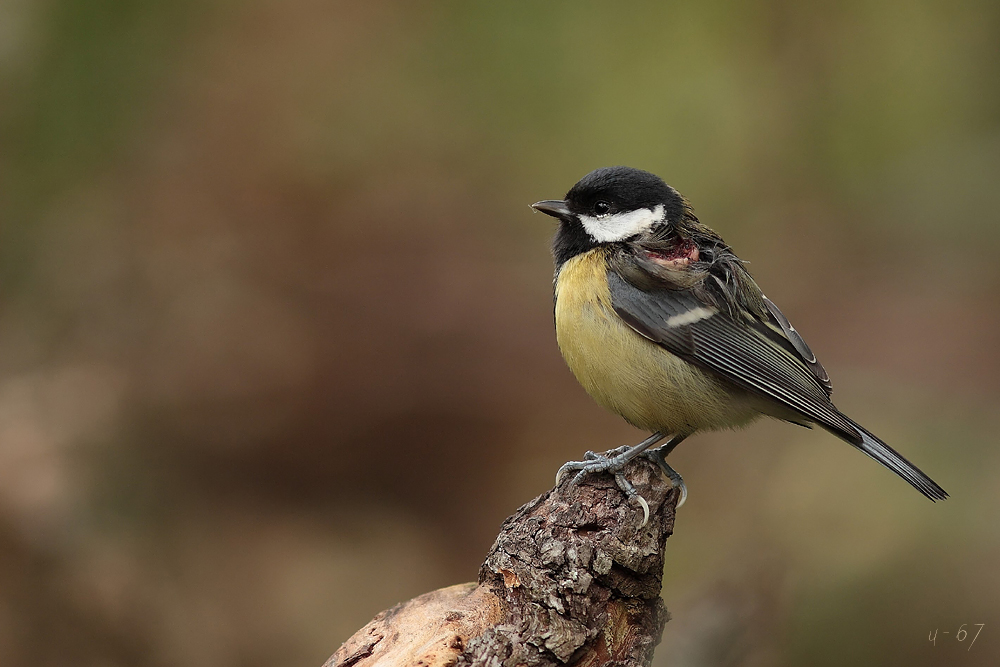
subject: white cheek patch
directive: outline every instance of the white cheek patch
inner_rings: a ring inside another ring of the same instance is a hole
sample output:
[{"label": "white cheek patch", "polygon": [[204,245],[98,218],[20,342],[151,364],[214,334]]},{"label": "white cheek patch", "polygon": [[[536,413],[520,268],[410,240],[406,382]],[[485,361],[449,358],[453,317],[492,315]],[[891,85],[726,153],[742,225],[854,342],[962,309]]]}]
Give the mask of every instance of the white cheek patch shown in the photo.
[{"label": "white cheek patch", "polygon": [[664,218],[664,207],[661,203],[653,209],[646,208],[628,212],[598,217],[582,215],[578,216],[587,233],[599,243],[619,241],[649,230],[655,224],[663,222]]}]

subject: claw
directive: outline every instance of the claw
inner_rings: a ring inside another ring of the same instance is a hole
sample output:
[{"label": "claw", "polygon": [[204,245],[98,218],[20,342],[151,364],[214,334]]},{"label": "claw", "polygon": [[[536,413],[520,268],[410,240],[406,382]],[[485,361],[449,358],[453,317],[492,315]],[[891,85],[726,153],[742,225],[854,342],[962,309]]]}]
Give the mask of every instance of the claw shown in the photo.
[{"label": "claw", "polygon": [[676,508],[683,506],[688,496],[687,487],[681,475],[668,464],[660,450],[654,450],[646,453],[646,456],[657,464],[670,481],[673,488],[678,488],[680,491],[680,497],[676,505]]},{"label": "claw", "polygon": [[626,495],[629,500],[637,500],[643,510],[644,517],[640,527],[645,526],[648,522],[650,516],[650,512],[648,502],[639,494],[635,488],[622,473],[616,473],[615,478],[619,487]]},{"label": "claw", "polygon": [[684,505],[688,496],[688,491],[685,483],[681,475],[668,465],[664,463],[666,470],[664,470],[671,482],[672,487],[680,490],[680,496],[675,508],[679,508]]},{"label": "claw", "polygon": [[558,469],[556,476],[556,485],[559,485],[563,477],[566,473],[570,472],[574,469],[572,464],[576,462],[567,462]]},{"label": "claw", "polygon": [[650,510],[647,502],[642,496],[637,494],[634,497],[641,505],[643,511],[644,517],[640,527],[644,527],[648,523],[650,516]]}]

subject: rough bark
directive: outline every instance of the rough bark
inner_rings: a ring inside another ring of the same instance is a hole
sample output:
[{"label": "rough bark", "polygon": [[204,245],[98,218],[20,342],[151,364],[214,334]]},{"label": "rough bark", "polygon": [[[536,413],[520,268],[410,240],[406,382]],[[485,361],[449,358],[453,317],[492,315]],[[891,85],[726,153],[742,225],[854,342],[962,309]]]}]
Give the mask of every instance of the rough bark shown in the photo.
[{"label": "rough bark", "polygon": [[343,644],[323,667],[541,667],[571,665],[594,667],[611,664],[632,667],[648,667],[668,616],[660,597],[665,543],[673,528],[675,505],[679,496],[650,461],[641,458],[630,463],[624,473],[650,505],[650,521],[642,527],[642,511],[637,501],[628,501],[609,474],[591,475],[572,487],[568,479],[522,507],[506,520],[480,571],[479,583],[458,585],[426,594],[383,612]]}]

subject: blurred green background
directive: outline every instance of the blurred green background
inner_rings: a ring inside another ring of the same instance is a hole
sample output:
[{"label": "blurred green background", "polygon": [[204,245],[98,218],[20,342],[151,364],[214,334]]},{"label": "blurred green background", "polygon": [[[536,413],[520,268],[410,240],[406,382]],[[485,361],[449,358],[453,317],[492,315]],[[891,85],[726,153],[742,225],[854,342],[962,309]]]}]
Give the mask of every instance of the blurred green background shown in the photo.
[{"label": "blurred green background", "polygon": [[[598,165],[628,164],[656,172],[690,198],[700,217],[723,235],[818,352],[836,383],[838,405],[928,471],[953,497],[934,506],[894,476],[827,434],[769,422],[741,432],[698,435],[671,456],[692,491],[670,542],[663,595],[673,615],[657,659],[662,666],[1000,665],[1000,150],[1000,5],[993,1],[619,3],[60,0],[1,0],[0,22],[0,666],[316,666],[379,610],[431,589],[472,579],[500,524],[517,506],[550,487],[561,462],[643,437],[590,401],[565,368],[553,340],[549,218],[531,213],[528,203],[560,195]],[[986,624],[973,647],[954,638],[961,625]]]}]

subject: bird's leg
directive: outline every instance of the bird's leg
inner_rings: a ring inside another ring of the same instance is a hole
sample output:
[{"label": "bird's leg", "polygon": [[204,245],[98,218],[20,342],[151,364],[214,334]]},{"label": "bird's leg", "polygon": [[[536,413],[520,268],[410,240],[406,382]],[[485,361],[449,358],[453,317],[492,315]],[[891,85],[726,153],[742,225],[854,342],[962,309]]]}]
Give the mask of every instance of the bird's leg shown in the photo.
[{"label": "bird's leg", "polygon": [[681,475],[666,462],[666,456],[679,444],[688,436],[685,434],[679,434],[671,437],[669,441],[660,447],[644,452],[644,455],[659,466],[664,473],[670,480],[673,487],[680,489],[680,497],[677,503],[676,507],[681,507],[686,500],[688,494],[686,486]]},{"label": "bird's leg", "polygon": [[593,473],[610,472],[614,475],[618,485],[630,500],[635,498],[642,507],[644,514],[643,526],[648,521],[649,515],[648,503],[640,496],[633,486],[625,477],[621,471],[627,463],[645,452],[648,448],[666,437],[663,433],[658,432],[653,434],[640,443],[620,453],[610,457],[588,451],[585,455],[585,460],[568,462],[559,469],[556,480],[557,485],[566,472],[578,471],[569,484],[572,486],[579,482],[585,475]]}]

